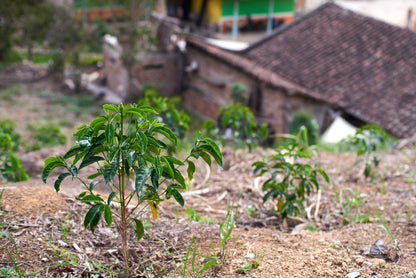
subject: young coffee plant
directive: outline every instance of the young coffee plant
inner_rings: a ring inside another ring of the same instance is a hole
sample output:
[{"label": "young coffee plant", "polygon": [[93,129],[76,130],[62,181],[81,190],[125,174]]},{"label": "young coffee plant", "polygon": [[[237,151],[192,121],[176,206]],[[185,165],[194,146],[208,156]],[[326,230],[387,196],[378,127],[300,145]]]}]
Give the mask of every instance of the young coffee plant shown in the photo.
[{"label": "young coffee plant", "polygon": [[159,96],[157,89],[150,85],[148,85],[144,91],[144,97],[138,101],[138,105],[147,105],[152,107],[159,112],[153,116],[160,122],[164,124],[173,131],[176,136],[182,139],[184,138],[186,132],[189,128],[190,117],[187,113],[177,107],[180,102],[180,99],[173,97],[168,98]]},{"label": "young coffee plant", "polygon": [[293,139],[292,143],[281,147],[277,148],[275,154],[265,157],[263,161],[258,161],[252,164],[254,168],[254,174],[264,175],[270,178],[263,183],[262,189],[267,192],[263,198],[264,203],[271,197],[276,200],[276,207],[277,211],[284,220],[287,216],[298,215],[304,208],[303,202],[306,194],[308,197],[313,190],[319,190],[319,183],[318,178],[320,174],[328,184],[329,179],[325,171],[321,168],[319,164],[312,165],[305,163],[301,163],[300,160],[304,161],[311,158],[310,152],[300,143],[307,132],[306,128],[302,127],[297,137],[285,136]]},{"label": "young coffee plant", "polygon": [[[175,145],[178,139],[171,130],[151,116],[156,111],[149,106],[139,106],[135,104],[124,107],[121,103],[119,106],[111,105],[103,105],[105,114],[98,117],[89,124],[80,126],[75,134],[78,144],[69,149],[64,156],[49,157],[45,162],[42,178],[45,183],[53,168],[61,167],[67,170],[55,180],[55,189],[59,192],[62,181],[69,176],[80,181],[85,187],[85,191],[79,195],[81,202],[92,203],[91,207],[85,216],[84,226],[93,232],[103,215],[106,223],[110,226],[114,223],[121,234],[123,254],[126,274],[129,274],[129,260],[127,234],[129,228],[133,227],[138,241],[144,236],[144,226],[142,220],[146,211],[151,211],[154,220],[158,217],[157,206],[163,201],[173,197],[180,205],[184,207],[184,200],[180,192],[186,187],[185,179],[178,168],[186,167],[188,178],[192,179],[195,169],[194,159],[201,157],[211,167],[211,157],[222,167],[222,156],[219,148],[211,139],[202,135],[196,138],[191,152],[183,161],[165,154],[167,147],[166,140]],[[97,184],[104,182],[112,192],[105,198],[93,191]],[[96,173],[84,179],[79,176],[79,172],[92,163],[98,168]],[[111,206],[112,202],[118,203],[117,209]]]},{"label": "young coffee plant", "polygon": [[0,179],[1,182],[3,178],[7,182],[14,182],[28,180],[29,178],[26,172],[21,164],[19,160],[13,153],[13,142],[12,138],[9,133],[4,133],[0,131],[0,174],[1,176]]},{"label": "young coffee plant", "polygon": [[364,161],[365,165],[363,174],[366,178],[370,177],[375,177],[377,173],[374,168],[378,167],[380,161],[378,157],[374,152],[379,151],[386,147],[386,143],[388,142],[388,136],[386,132],[381,128],[377,126],[373,125],[366,125],[356,130],[355,136],[350,136],[347,140],[348,143],[354,146],[357,150],[357,157],[365,156],[364,158],[360,158],[353,164],[356,165]]},{"label": "young coffee plant", "polygon": [[259,127],[254,120],[254,116],[248,107],[241,104],[230,104],[221,108],[219,114],[219,126],[216,126],[212,120],[209,120],[203,125],[207,133],[219,140],[225,145],[230,143],[237,148],[247,148],[250,150],[255,146],[260,144],[267,138],[268,134],[267,124],[265,122]]}]

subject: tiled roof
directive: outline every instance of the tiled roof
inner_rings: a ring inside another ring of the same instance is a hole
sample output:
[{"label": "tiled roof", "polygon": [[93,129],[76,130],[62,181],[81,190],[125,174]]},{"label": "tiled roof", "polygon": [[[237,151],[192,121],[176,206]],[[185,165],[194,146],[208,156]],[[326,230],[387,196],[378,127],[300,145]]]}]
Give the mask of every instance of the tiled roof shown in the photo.
[{"label": "tiled roof", "polygon": [[253,66],[258,67],[277,76],[281,79],[302,89],[299,92],[327,102],[333,106],[339,108],[363,121],[381,126],[392,134],[401,137],[409,137],[416,133],[416,34],[406,29],[399,28],[346,10],[334,4],[327,4],[285,26],[271,35],[257,42],[239,54],[252,62]]}]

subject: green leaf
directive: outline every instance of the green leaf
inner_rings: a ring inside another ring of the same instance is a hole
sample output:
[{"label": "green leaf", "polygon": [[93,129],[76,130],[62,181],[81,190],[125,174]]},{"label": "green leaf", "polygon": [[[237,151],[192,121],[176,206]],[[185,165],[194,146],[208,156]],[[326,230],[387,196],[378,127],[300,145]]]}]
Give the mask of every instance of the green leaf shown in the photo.
[{"label": "green leaf", "polygon": [[320,165],[317,165],[317,166],[319,173],[320,173],[327,183],[331,182],[330,181],[329,177],[326,172],[322,169]]},{"label": "green leaf", "polygon": [[181,194],[176,189],[172,189],[172,194],[177,202],[183,207],[184,205],[184,200]]},{"label": "green leaf", "polygon": [[99,185],[99,181],[92,181],[89,186],[89,190],[92,191],[95,187],[98,183]]},{"label": "green leaf", "polygon": [[[86,227],[90,226],[91,231],[94,233],[95,228],[98,223],[99,219],[101,216],[102,212],[101,208],[101,204],[96,204],[92,206],[87,213],[84,219],[84,228],[88,228]],[[97,219],[96,219],[98,216],[98,222]]]},{"label": "green leaf", "polygon": [[65,153],[66,154],[62,157],[65,159],[67,159],[73,156],[79,152],[83,150],[83,149],[80,145],[76,145],[72,147]]},{"label": "green leaf", "polygon": [[215,149],[213,149],[211,145],[202,145],[198,148],[201,149],[209,153],[216,161],[218,165],[222,168],[223,163],[222,158],[222,154],[220,153],[218,154]]},{"label": "green leaf", "polygon": [[98,172],[98,173],[93,174],[87,177],[87,179],[94,179],[99,176],[103,175],[103,173],[102,172]]},{"label": "green leaf", "polygon": [[73,180],[77,177],[78,173],[78,169],[75,165],[71,165],[70,168],[70,172],[71,170]]},{"label": "green leaf", "polygon": [[143,132],[139,131],[137,133],[137,137],[138,137],[141,149],[141,154],[145,153],[147,149],[148,140],[146,135]]},{"label": "green leaf", "polygon": [[109,205],[104,205],[104,217],[105,221],[110,228],[111,228],[111,224],[112,224],[113,217],[111,209]]},{"label": "green leaf", "polygon": [[172,178],[174,178],[174,171],[173,173],[172,165],[171,165],[169,160],[164,156],[162,156],[161,159],[164,163],[164,165],[163,169],[166,170],[167,174]]},{"label": "green leaf", "polygon": [[202,158],[206,163],[207,164],[211,167],[211,157],[208,155],[210,154],[208,154],[203,151],[197,151],[197,154],[202,157]]},{"label": "green leaf", "polygon": [[109,144],[110,145],[114,137],[114,126],[110,123],[108,123],[105,130],[105,135],[107,144]]},{"label": "green leaf", "polygon": [[89,191],[83,191],[85,192],[81,192],[78,196],[79,199],[83,198],[88,192]]},{"label": "green leaf", "polygon": [[138,108],[142,111],[144,111],[148,113],[152,113],[156,114],[157,113],[151,106],[145,105],[143,105]]},{"label": "green leaf", "polygon": [[179,183],[182,187],[184,190],[186,187],[185,180],[180,171],[176,169],[174,169],[174,176],[175,180],[179,182]]},{"label": "green leaf", "polygon": [[107,185],[112,181],[118,170],[118,163],[116,162],[114,162],[110,164],[110,166],[103,169],[104,178],[105,182]]},{"label": "green leaf", "polygon": [[[220,149],[216,143],[210,138],[208,137],[203,137],[201,141],[206,143],[212,148],[213,152],[212,154],[217,161],[217,162],[221,167],[222,165],[222,154]],[[218,157],[218,161],[217,159]]]},{"label": "green leaf", "polygon": [[195,169],[196,169],[195,165],[192,161],[188,160],[187,161],[188,165],[187,172],[189,180],[192,180],[193,178],[193,174],[195,173]]},{"label": "green leaf", "polygon": [[112,191],[109,196],[107,202],[108,205],[110,205],[112,201],[115,197],[117,194],[117,192]]},{"label": "green leaf", "polygon": [[154,167],[159,178],[160,177],[162,176],[162,168],[160,160],[160,157],[159,156],[155,156],[154,161]]},{"label": "green leaf", "polygon": [[49,157],[49,158],[45,160],[45,164],[44,168],[42,172],[42,180],[45,184],[47,179],[47,178],[52,170],[57,167],[64,167],[68,169],[68,168],[62,157],[57,156],[55,157]]},{"label": "green leaf", "polygon": [[168,128],[163,126],[159,126],[154,128],[153,131],[159,133],[163,135],[168,139],[175,145],[177,144],[177,139],[173,132]]},{"label": "green leaf", "polygon": [[69,173],[62,173],[57,179],[54,184],[54,187],[57,193],[60,189],[60,186],[62,181],[68,176],[71,174]]},{"label": "green leaf", "polygon": [[185,164],[183,162],[176,158],[171,156],[163,156],[165,157],[169,160],[167,161],[170,161],[171,164],[175,164],[177,165],[184,166]]},{"label": "green leaf", "polygon": [[103,104],[103,108],[106,112],[111,111],[113,111],[117,113],[121,113],[120,112],[117,106],[110,104],[105,104],[104,106]]},{"label": "green leaf", "polygon": [[151,173],[150,169],[145,165],[141,165],[143,166],[133,168],[135,169],[135,188],[138,198],[140,198],[139,194],[140,194],[144,185],[149,177]]},{"label": "green leaf", "polygon": [[136,227],[135,232],[136,232],[137,240],[138,242],[143,237],[144,233],[144,228],[143,224],[140,220],[136,219],[134,219]]},{"label": "green leaf", "polygon": [[98,156],[93,156],[89,157],[85,157],[81,163],[79,169],[81,169],[89,165],[99,161],[106,160],[102,157]]},{"label": "green leaf", "polygon": [[105,201],[102,198],[96,195],[91,195],[93,194],[89,195],[88,195],[84,197],[79,201],[84,202],[98,202],[102,203]]}]

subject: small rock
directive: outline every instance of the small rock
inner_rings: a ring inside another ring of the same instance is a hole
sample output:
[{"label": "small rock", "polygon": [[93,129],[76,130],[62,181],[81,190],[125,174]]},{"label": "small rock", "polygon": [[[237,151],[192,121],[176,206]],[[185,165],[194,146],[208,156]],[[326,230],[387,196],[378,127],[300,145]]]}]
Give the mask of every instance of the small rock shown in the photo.
[{"label": "small rock", "polygon": [[91,254],[95,253],[94,252],[94,250],[92,248],[88,247],[85,248],[85,253],[90,255]]},{"label": "small rock", "polygon": [[40,259],[42,260],[41,261],[45,263],[49,261],[49,259],[45,257],[44,257]]},{"label": "small rock", "polygon": [[361,266],[364,267],[370,267],[374,264],[370,263],[372,262],[364,261]]},{"label": "small rock", "polygon": [[360,272],[358,271],[354,271],[349,273],[346,275],[346,278],[355,278],[360,276]]}]

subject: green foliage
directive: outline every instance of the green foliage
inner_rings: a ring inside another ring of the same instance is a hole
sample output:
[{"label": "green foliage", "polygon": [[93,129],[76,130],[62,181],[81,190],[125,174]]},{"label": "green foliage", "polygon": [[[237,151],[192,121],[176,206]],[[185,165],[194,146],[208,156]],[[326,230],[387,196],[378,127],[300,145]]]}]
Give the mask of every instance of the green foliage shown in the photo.
[{"label": "green foliage", "polygon": [[[18,151],[19,149],[19,144],[20,138],[21,138],[19,134],[14,132],[15,126],[15,125],[10,119],[6,119],[1,121],[0,122],[0,133],[7,134],[10,136],[11,142],[12,143],[11,148],[12,151]],[[4,147],[3,149],[9,149],[5,147]],[[3,141],[1,145],[3,145],[4,142]]]},{"label": "green foliage", "polygon": [[219,121],[220,127],[215,125],[214,121],[209,120],[204,123],[204,129],[206,133],[220,141],[225,145],[230,144],[238,148],[247,148],[250,150],[257,145],[261,144],[263,140],[267,139],[268,132],[266,123],[264,123],[259,127],[254,120],[254,116],[248,107],[241,104],[231,104],[221,108],[219,114]]},{"label": "green foliage", "polygon": [[308,131],[308,145],[315,145],[319,143],[320,136],[319,131],[319,126],[314,118],[308,113],[307,113],[300,112],[295,114],[292,120],[289,125],[289,133],[292,134],[297,134],[303,125],[304,126],[305,126]]},{"label": "green foliage", "polygon": [[43,148],[47,146],[52,147],[52,146],[65,145],[67,140],[66,136],[63,134],[58,126],[52,125],[47,124],[47,125],[40,126],[36,131],[35,136],[36,142],[32,147],[31,145],[31,150],[38,150]]},{"label": "green foliage", "polygon": [[379,220],[382,224],[383,225],[378,225],[378,227],[381,227],[389,236],[392,240],[394,244],[394,251],[399,251],[399,245],[397,240],[391,232],[388,226],[378,212],[377,211],[376,215]]},{"label": "green foliage", "polygon": [[188,114],[182,110],[177,107],[180,105],[180,98],[176,97],[161,97],[158,92],[156,88],[150,84],[146,84],[144,90],[144,97],[139,100],[138,104],[152,106],[157,112],[157,114],[152,115],[153,118],[164,124],[173,131],[176,136],[183,139],[189,127],[190,118]]},{"label": "green foliage", "polygon": [[369,216],[362,214],[361,209],[364,199],[361,194],[358,190],[355,191],[350,188],[343,188],[339,193],[335,192],[338,204],[341,209],[341,214],[334,214],[342,217],[344,224],[352,224],[367,223],[371,220]]},{"label": "green foliage", "polygon": [[302,143],[301,138],[307,133],[306,128],[302,128],[297,137],[289,136],[285,136],[293,142],[285,146],[281,146],[275,150],[275,154],[265,157],[263,161],[258,161],[252,164],[254,168],[254,174],[265,175],[270,178],[263,183],[262,189],[267,192],[263,198],[264,203],[271,197],[277,201],[276,208],[278,213],[284,218],[291,215],[298,215],[304,208],[303,202],[306,194],[308,197],[313,190],[319,190],[318,174],[322,176],[328,184],[329,179],[325,171],[317,163],[313,166],[306,163],[301,163],[300,160],[305,161],[311,158],[309,151]]},{"label": "green foliage", "polygon": [[[88,125],[80,126],[75,134],[78,144],[69,149],[64,156],[51,157],[46,160],[42,176],[44,183],[54,168],[61,167],[67,170],[55,180],[55,189],[59,192],[62,181],[69,176],[80,181],[84,185],[86,190],[78,196],[82,202],[87,202],[92,204],[84,219],[84,226],[94,232],[102,216],[109,227],[114,223],[121,233],[123,246],[123,256],[125,260],[126,272],[129,272],[127,236],[128,229],[132,226],[138,241],[144,236],[144,226],[142,220],[146,211],[150,211],[154,220],[158,217],[157,206],[163,201],[173,197],[180,206],[184,207],[184,200],[180,192],[186,187],[185,179],[178,168],[185,167],[190,181],[196,169],[193,160],[201,157],[210,167],[212,158],[222,167],[222,156],[219,148],[211,139],[202,135],[196,138],[190,153],[183,161],[165,154],[167,147],[166,140],[175,145],[178,137],[167,127],[152,117],[156,112],[151,106],[131,104],[125,107],[121,103],[119,106],[111,105],[103,105],[105,115],[99,116]],[[107,198],[93,192],[96,185],[104,182],[112,192]],[[85,167],[93,164],[97,166],[97,172],[86,179],[81,178],[78,174]],[[119,204],[118,210],[110,206],[112,201]],[[134,202],[138,204],[132,209],[127,210],[128,205]]]},{"label": "green foliage", "polygon": [[239,82],[235,82],[231,84],[230,85],[230,94],[235,103],[244,104],[245,104],[248,97],[248,91],[246,86],[245,85],[245,84]]},{"label": "green foliage", "polygon": [[364,159],[359,159],[353,164],[356,165],[360,163],[360,162],[364,161],[365,165],[363,174],[366,178],[370,177],[370,176],[374,178],[377,174],[374,168],[377,168],[380,162],[379,157],[373,152],[384,150],[388,141],[388,136],[386,132],[381,128],[377,126],[373,125],[366,125],[356,130],[355,136],[350,136],[346,141],[357,149],[357,157],[364,156]]},{"label": "green foliage", "polygon": [[4,120],[0,122],[0,173],[2,178],[7,182],[14,182],[28,180],[29,177],[21,164],[19,160],[13,153],[13,152],[18,150],[20,135],[14,133],[14,124],[9,120]]}]

